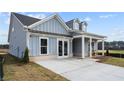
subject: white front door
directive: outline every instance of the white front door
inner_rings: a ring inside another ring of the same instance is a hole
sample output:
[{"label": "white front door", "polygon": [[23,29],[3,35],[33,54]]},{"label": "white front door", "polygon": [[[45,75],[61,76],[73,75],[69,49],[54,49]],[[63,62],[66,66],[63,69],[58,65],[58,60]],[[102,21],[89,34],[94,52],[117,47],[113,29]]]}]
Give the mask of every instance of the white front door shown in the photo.
[{"label": "white front door", "polygon": [[61,38],[60,41],[59,39],[57,45],[58,43],[57,47],[58,45],[57,49],[58,53],[58,57],[60,58],[63,57],[61,58],[66,57],[68,57],[69,53],[69,41],[65,39],[62,40]]}]

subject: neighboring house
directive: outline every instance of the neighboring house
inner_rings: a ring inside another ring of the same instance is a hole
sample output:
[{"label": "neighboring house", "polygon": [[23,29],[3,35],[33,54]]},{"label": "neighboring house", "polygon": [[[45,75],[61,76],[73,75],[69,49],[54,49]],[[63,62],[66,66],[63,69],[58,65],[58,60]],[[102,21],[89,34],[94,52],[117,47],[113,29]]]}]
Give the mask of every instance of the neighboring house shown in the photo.
[{"label": "neighboring house", "polygon": [[41,19],[31,17],[16,13],[11,13],[10,23],[9,30],[8,41],[10,46],[9,49],[9,53],[17,57],[22,58],[24,54],[25,48],[28,47],[29,51],[29,55],[31,60],[38,60],[52,58],[61,58],[74,57],[83,58],[88,57],[92,57],[92,54],[96,52],[98,47],[98,41],[101,40],[103,41],[102,46],[103,51],[104,49],[104,39],[107,37],[99,35],[90,33],[87,32],[87,23],[84,21],[82,22],[81,23],[79,19],[74,19],[67,22],[64,22],[62,18],[57,14],[54,14],[45,18]]}]

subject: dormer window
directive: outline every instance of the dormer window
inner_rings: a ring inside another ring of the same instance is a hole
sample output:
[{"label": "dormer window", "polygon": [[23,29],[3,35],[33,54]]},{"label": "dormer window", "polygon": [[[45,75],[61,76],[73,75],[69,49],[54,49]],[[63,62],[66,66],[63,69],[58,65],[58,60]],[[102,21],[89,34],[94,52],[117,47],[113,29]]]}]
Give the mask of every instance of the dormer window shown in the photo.
[{"label": "dormer window", "polygon": [[79,30],[79,24],[80,22],[78,18],[74,20],[74,28],[75,30]]},{"label": "dormer window", "polygon": [[74,29],[79,30],[79,23],[75,22],[74,27]]},{"label": "dormer window", "polygon": [[85,32],[87,31],[87,24],[88,26],[87,22],[83,21],[85,22],[81,22],[81,30]]}]

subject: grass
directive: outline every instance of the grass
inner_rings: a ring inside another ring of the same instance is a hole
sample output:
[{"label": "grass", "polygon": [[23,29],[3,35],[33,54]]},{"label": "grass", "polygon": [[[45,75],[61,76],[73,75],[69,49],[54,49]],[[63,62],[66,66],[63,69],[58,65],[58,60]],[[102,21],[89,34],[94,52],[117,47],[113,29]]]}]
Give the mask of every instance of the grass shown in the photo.
[{"label": "grass", "polygon": [[[124,50],[109,50],[109,53],[116,54],[124,54]],[[98,53],[102,53],[102,50],[98,50]],[[104,50],[104,53],[106,53],[106,50]]]},{"label": "grass", "polygon": [[5,61],[3,66],[4,68],[4,80],[15,81],[63,81],[67,80],[67,79],[47,69],[43,67],[38,65],[38,64],[31,62],[27,64],[23,64],[20,60],[8,54],[6,55],[5,56]]},{"label": "grass", "polygon": [[98,62],[102,63],[109,64],[117,66],[124,67],[124,58],[120,58],[112,57],[103,57],[98,59],[100,59],[101,60]]}]

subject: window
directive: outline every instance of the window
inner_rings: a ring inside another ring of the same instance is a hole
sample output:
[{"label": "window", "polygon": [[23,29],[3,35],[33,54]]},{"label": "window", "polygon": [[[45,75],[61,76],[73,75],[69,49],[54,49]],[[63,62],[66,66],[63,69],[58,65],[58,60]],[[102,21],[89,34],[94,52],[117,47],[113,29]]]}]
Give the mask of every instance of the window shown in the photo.
[{"label": "window", "polygon": [[79,30],[79,25],[76,21],[74,27],[76,30]]},{"label": "window", "polygon": [[47,49],[48,51],[48,39],[41,38],[40,41],[40,47],[41,45],[40,50],[41,54],[47,54],[48,53]]}]

